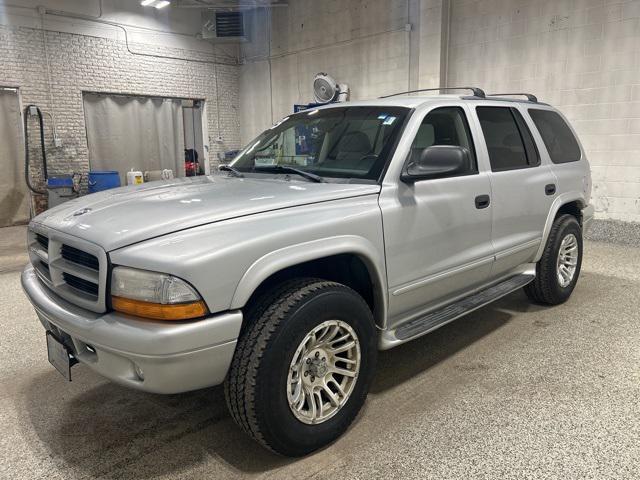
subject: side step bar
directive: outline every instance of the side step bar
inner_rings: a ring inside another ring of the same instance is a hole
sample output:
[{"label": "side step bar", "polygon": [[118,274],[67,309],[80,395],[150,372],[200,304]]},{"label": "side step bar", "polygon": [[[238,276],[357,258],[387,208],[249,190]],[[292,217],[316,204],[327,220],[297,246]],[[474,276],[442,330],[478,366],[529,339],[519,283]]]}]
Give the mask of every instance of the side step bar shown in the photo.
[{"label": "side step bar", "polygon": [[529,274],[518,274],[504,281],[486,289],[455,302],[441,309],[403,324],[395,330],[395,336],[397,340],[404,341],[430,332],[506,295],[518,289],[523,287],[535,279],[535,275]]}]

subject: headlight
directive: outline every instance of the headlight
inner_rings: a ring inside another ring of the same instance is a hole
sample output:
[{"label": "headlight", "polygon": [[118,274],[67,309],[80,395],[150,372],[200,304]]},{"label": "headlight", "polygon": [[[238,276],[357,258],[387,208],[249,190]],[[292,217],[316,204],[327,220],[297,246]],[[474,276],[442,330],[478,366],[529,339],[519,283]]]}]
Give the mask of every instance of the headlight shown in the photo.
[{"label": "headlight", "polygon": [[124,267],[115,267],[112,272],[111,281],[111,302],[114,309],[121,312],[142,317],[166,320],[182,320],[196,318],[206,315],[207,311],[206,305],[199,295],[187,282],[171,275]]}]

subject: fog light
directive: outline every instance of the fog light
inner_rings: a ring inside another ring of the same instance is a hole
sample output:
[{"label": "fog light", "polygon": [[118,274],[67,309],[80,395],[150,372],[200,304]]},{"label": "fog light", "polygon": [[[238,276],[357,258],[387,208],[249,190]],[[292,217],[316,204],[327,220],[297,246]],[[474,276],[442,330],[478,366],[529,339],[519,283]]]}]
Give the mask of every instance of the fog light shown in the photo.
[{"label": "fog light", "polygon": [[134,371],[141,381],[144,381],[144,373],[142,369],[136,364],[134,364]]}]

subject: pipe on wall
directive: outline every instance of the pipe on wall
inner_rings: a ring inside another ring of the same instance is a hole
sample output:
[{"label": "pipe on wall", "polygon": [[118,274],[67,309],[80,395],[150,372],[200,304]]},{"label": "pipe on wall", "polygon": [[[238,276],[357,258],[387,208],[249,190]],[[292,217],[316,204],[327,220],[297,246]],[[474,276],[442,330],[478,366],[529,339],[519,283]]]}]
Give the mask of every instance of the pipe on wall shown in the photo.
[{"label": "pipe on wall", "polygon": [[[37,7],[36,11],[43,15],[55,16],[64,18],[75,19],[111,26],[122,30],[125,38],[125,45],[128,52],[133,55],[155,58],[176,60],[204,64],[214,64],[230,66],[236,66],[239,64],[238,59],[230,55],[219,56],[232,60],[228,62],[222,62],[217,60],[218,54],[213,53],[215,60],[206,60],[167,55],[139,52],[132,49],[129,40],[129,32],[124,24],[119,23],[103,19],[103,0],[99,1],[99,12],[98,16],[87,15],[42,7]],[[161,33],[195,38],[195,35],[169,31],[140,26],[127,25],[127,26],[138,29]],[[5,7],[27,10],[34,10],[34,7],[26,7],[22,5],[8,4],[4,4]],[[45,29],[51,31],[57,31],[52,29]],[[41,29],[45,30],[44,24]]]}]

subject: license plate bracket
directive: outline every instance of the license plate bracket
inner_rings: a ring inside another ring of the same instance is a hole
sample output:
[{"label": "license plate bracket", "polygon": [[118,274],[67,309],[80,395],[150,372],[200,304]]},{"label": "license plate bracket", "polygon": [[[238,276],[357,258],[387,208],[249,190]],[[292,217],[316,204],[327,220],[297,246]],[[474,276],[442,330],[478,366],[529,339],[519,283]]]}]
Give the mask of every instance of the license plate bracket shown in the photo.
[{"label": "license plate bracket", "polygon": [[69,381],[71,381],[71,367],[78,361],[60,339],[58,339],[51,331],[47,331],[46,335],[48,359],[51,364],[58,370],[61,375]]}]

